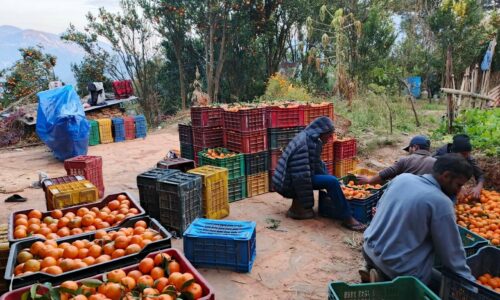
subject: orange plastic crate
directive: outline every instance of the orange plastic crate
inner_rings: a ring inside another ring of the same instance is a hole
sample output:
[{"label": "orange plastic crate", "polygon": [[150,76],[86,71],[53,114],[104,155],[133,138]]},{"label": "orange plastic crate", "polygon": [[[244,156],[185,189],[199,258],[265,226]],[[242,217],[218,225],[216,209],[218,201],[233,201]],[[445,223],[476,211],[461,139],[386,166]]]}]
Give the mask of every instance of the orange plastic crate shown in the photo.
[{"label": "orange plastic crate", "polygon": [[255,196],[269,192],[269,176],[267,171],[265,172],[260,173],[253,175],[247,176],[247,197],[251,197]]}]

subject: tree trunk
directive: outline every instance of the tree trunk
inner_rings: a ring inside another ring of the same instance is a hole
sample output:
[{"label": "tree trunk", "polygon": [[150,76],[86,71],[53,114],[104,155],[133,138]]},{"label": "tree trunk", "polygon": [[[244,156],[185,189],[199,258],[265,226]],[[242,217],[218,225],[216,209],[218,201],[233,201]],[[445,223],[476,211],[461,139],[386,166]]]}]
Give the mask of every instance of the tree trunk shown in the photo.
[{"label": "tree trunk", "polygon": [[179,70],[179,75],[180,91],[181,97],[182,109],[185,110],[186,108],[186,98],[187,100],[185,81],[185,72],[182,59],[182,53],[181,49],[178,45],[174,45],[174,48],[177,61]]},{"label": "tree trunk", "polygon": [[[447,52],[446,67],[446,71],[445,75],[446,79],[446,83],[445,84],[446,88],[452,88],[453,84],[452,83],[452,72],[453,74],[452,65],[452,53],[451,46],[448,46]],[[448,122],[448,133],[452,134],[452,130],[454,118],[453,96],[451,93],[447,93],[447,100]]]},{"label": "tree trunk", "polygon": [[219,50],[219,55],[215,74],[214,83],[214,92],[213,101],[216,102],[218,101],[218,95],[220,84],[220,79],[224,63],[225,56],[224,55],[225,50],[226,34],[226,23],[224,20],[223,27],[222,37]]}]

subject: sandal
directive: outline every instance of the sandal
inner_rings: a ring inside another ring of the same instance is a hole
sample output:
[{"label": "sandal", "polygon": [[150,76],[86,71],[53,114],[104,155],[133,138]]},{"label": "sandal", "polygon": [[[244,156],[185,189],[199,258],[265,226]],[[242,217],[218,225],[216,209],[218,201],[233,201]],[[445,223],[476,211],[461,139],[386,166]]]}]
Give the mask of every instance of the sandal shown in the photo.
[{"label": "sandal", "polygon": [[353,224],[342,223],[342,226],[350,230],[358,232],[363,232],[365,231],[367,227],[366,225],[361,223]]},{"label": "sandal", "polygon": [[15,194],[11,196],[6,199],[5,198],[5,202],[26,202],[27,200],[28,199],[17,194]]}]

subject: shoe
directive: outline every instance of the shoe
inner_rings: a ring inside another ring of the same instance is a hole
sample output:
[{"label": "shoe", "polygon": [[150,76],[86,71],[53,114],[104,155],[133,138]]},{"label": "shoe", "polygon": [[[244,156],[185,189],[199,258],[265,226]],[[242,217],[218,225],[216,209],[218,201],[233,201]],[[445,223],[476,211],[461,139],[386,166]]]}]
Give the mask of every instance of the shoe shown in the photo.
[{"label": "shoe", "polygon": [[15,194],[5,199],[4,202],[26,202],[27,200],[28,199],[17,194]]},{"label": "shoe", "polygon": [[369,274],[369,279],[370,283],[381,282],[381,277],[377,270],[375,269],[370,269]]},{"label": "shoe", "polygon": [[294,219],[301,220],[309,219],[314,218],[314,212],[312,208],[304,208],[301,203],[297,200],[293,198],[292,204],[287,213],[287,217]]}]

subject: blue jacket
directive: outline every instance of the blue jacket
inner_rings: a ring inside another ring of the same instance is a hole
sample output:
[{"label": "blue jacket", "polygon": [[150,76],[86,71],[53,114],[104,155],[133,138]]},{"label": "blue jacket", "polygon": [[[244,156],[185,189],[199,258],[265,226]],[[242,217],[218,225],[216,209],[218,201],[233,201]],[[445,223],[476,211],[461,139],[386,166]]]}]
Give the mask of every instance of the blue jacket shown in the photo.
[{"label": "blue jacket", "polygon": [[325,165],[321,160],[322,142],[319,137],[324,133],[334,133],[334,128],[333,121],[327,117],[319,117],[301,132],[288,144],[278,162],[272,181],[275,191],[287,198],[295,198],[301,201],[306,206],[312,207],[314,200],[312,182],[312,175],[328,174]]},{"label": "blue jacket", "polygon": [[461,276],[471,280],[475,280],[466,264],[465,255],[456,220],[453,205],[448,196],[444,194],[439,184],[433,176],[429,174],[418,176],[411,174],[401,174],[391,182],[377,205],[377,211],[371,223],[364,233],[364,243],[363,248],[366,254],[378,268],[391,278],[404,275],[416,277],[425,283],[430,283],[435,254],[439,257],[443,265],[447,268]]}]

